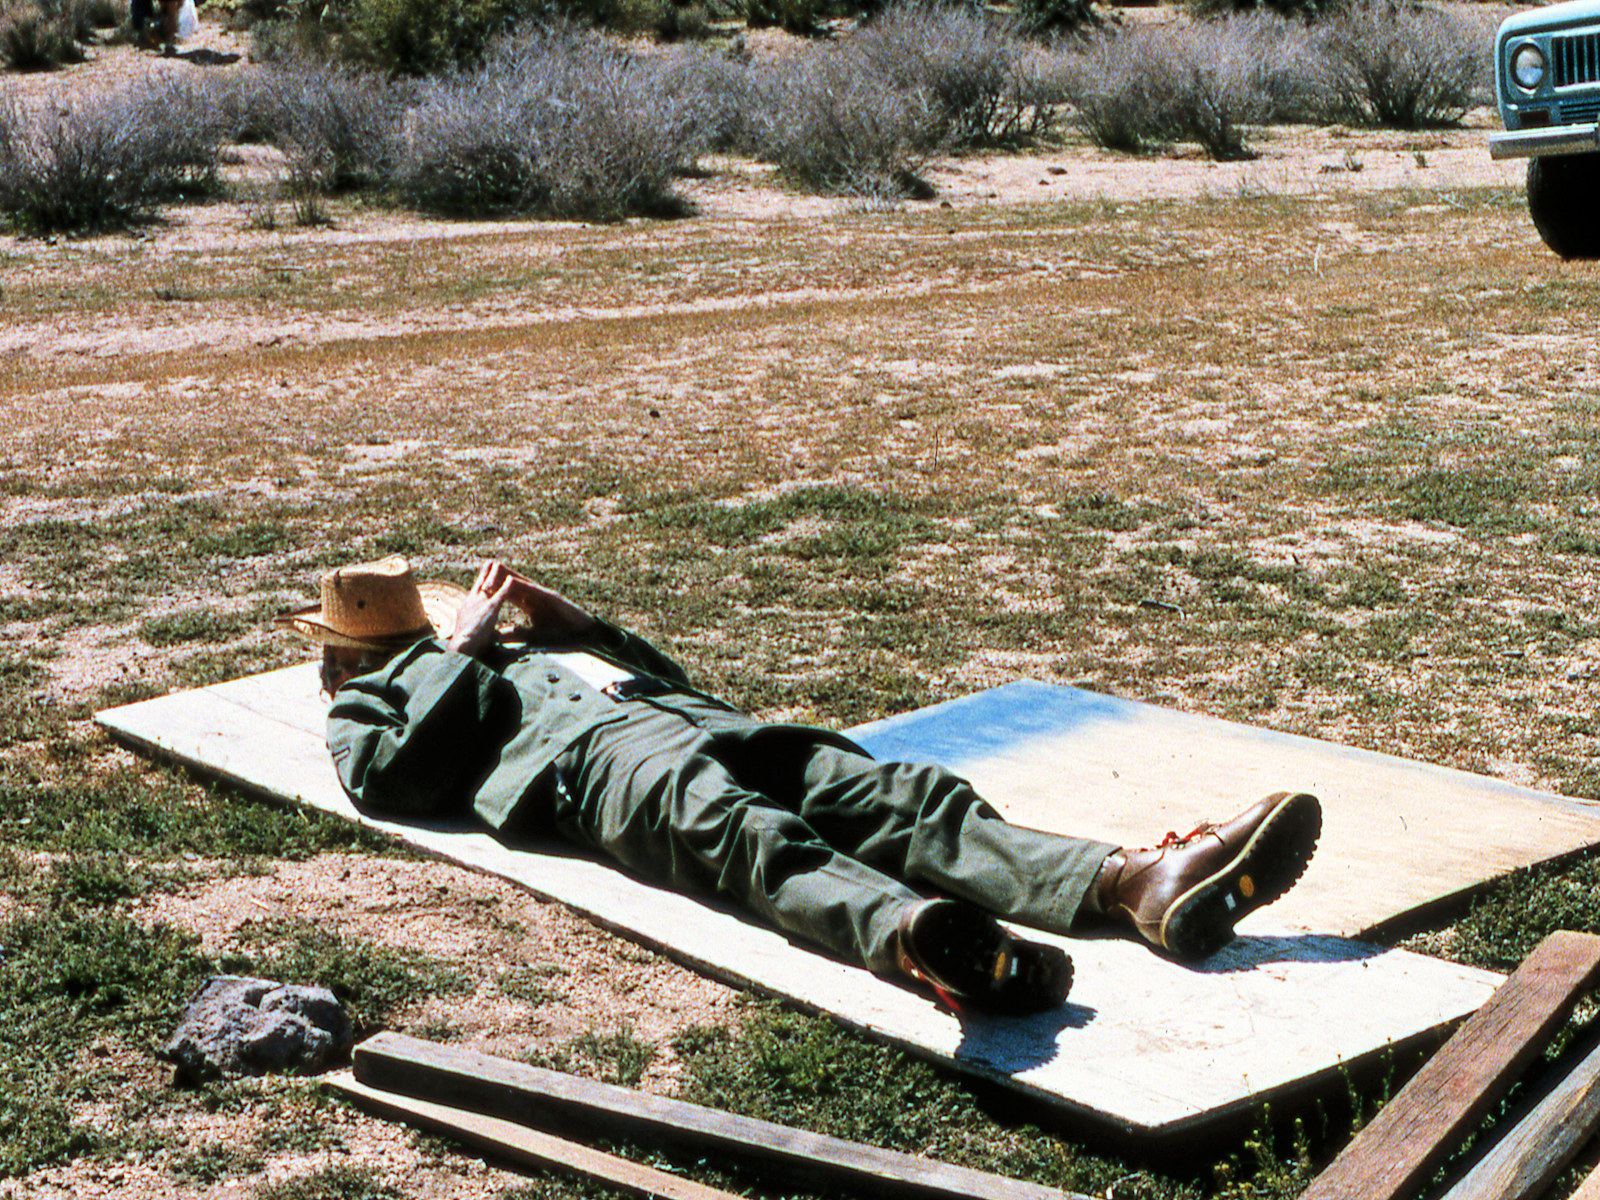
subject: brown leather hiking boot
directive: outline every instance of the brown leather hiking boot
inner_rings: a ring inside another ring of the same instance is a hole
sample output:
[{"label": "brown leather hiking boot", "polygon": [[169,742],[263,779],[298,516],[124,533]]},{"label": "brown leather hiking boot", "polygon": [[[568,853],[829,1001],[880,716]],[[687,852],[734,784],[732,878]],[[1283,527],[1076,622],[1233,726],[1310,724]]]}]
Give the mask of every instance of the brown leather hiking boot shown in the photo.
[{"label": "brown leather hiking boot", "polygon": [[956,1013],[968,1010],[1017,1015],[1054,1009],[1064,1002],[1072,981],[1072,961],[1061,949],[1017,939],[986,911],[964,902],[936,898],[910,908],[901,919],[896,932],[898,966],[903,973],[929,986]]},{"label": "brown leather hiking boot", "polygon": [[1321,833],[1321,810],[1317,799],[1309,794],[1280,792],[1272,794],[1223,824],[1203,824],[1183,838],[1171,833],[1156,848],[1119,850],[1104,860],[1094,886],[1095,905],[1105,916],[1130,922],[1143,938],[1177,958],[1190,959],[1210,955],[1232,940],[1236,921],[1284,895],[1303,874]]}]

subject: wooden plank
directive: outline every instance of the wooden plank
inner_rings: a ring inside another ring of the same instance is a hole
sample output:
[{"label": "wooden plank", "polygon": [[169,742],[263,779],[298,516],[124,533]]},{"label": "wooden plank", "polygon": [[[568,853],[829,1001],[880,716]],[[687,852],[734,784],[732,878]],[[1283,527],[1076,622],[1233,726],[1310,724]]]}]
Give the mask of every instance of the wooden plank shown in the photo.
[{"label": "wooden plank", "polygon": [[382,1032],[362,1043],[354,1052],[354,1077],[368,1086],[548,1128],[597,1131],[751,1165],[761,1172],[814,1187],[823,1182],[851,1194],[938,1200],[1088,1200],[1082,1196],[929,1159],[865,1145],[543,1069],[465,1049]]},{"label": "wooden plank", "polygon": [[1506,1133],[1445,1193],[1441,1200],[1532,1200],[1551,1184],[1600,1126],[1600,1040],[1591,1033],[1575,1051],[1567,1053],[1549,1072],[1553,1081],[1533,1103],[1525,1105],[1526,1113],[1512,1120]]},{"label": "wooden plank", "polygon": [[360,817],[342,792],[321,743],[322,712],[313,671],[300,667],[110,710],[98,718],[114,735],[255,790],[357,820],[431,854],[497,875],[721,980],[783,997],[921,1055],[1020,1094],[1046,1118],[1089,1124],[1102,1139],[1184,1141],[1250,1122],[1263,1102],[1281,1105],[1339,1084],[1342,1077],[1389,1052],[1429,1044],[1487,999],[1500,977],[1402,951],[1389,951],[1335,937],[1260,934],[1243,938],[1198,968],[1170,962],[1129,939],[1040,937],[1069,950],[1078,970],[1066,1007],[1027,1018],[956,1018],[922,995],[813,951],[713,900],[655,888],[563,845],[506,847],[477,827],[381,822]]},{"label": "wooden plank", "polygon": [[1547,1044],[1580,996],[1600,977],[1600,937],[1559,931],[1546,938],[1484,1005],[1350,1143],[1342,1154],[1310,1185],[1301,1200],[1393,1200],[1413,1194],[1514,1082],[1521,1069]]},{"label": "wooden plank", "polygon": [[[1414,912],[1459,896],[1512,870],[1600,845],[1600,805],[1542,793],[1491,778],[1073,688],[1022,681],[859,727],[847,732],[880,757],[942,762],[970,778],[1008,817],[1022,824],[1122,843],[1145,844],[1170,828],[1186,830],[1203,818],[1225,818],[1266,792],[1287,788],[1315,792],[1324,803],[1322,847],[1303,880],[1286,898],[1248,918],[1242,929],[1261,934],[1308,932],[1359,937],[1402,923]],[[315,666],[310,663],[209,687],[204,693],[320,740],[327,706],[319,697]],[[102,713],[101,719],[116,729],[164,712],[167,697]]]},{"label": "wooden plank", "polygon": [[372,1088],[355,1080],[347,1071],[325,1076],[324,1085],[350,1098],[368,1112],[453,1139],[469,1147],[525,1168],[562,1173],[610,1185],[631,1195],[666,1200],[742,1200],[738,1196],[506,1120]]}]

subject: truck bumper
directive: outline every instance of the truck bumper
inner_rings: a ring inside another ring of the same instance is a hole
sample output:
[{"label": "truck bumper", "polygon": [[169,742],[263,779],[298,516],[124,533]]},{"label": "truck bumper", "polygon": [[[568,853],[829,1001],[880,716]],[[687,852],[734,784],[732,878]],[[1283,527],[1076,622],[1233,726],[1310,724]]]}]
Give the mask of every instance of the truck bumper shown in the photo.
[{"label": "truck bumper", "polygon": [[1600,123],[1588,123],[1489,134],[1489,147],[1492,159],[1501,159],[1583,153],[1600,151]]}]

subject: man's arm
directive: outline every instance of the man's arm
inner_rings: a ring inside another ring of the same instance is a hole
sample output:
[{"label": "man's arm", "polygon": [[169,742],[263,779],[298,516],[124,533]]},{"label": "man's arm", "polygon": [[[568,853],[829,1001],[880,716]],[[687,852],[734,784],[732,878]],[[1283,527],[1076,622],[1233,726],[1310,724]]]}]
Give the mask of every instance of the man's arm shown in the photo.
[{"label": "man's arm", "polygon": [[478,654],[492,639],[502,605],[511,602],[525,613],[535,638],[550,643],[572,642],[576,646],[593,646],[629,668],[679,686],[692,687],[685,671],[679,664],[636,635],[598,617],[561,595],[494,561],[485,562],[458,611],[455,629],[450,639],[450,647],[465,654]]},{"label": "man's arm", "polygon": [[462,816],[517,722],[515,689],[499,675],[466,655],[445,652],[437,643],[423,643],[380,672],[350,680],[337,693],[328,715],[327,740],[341,782],[359,808],[382,815],[423,816]]}]

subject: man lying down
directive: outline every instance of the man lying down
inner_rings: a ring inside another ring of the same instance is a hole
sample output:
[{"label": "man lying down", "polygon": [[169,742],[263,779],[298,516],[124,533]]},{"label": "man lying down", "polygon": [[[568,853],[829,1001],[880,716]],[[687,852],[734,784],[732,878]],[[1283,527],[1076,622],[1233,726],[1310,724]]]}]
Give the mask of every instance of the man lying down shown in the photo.
[{"label": "man lying down", "polygon": [[[725,896],[779,929],[887,977],[920,981],[955,1009],[1021,1014],[1060,1006],[1073,978],[1067,954],[1011,934],[996,918],[1065,934],[1099,923],[1121,925],[1176,959],[1204,958],[1232,939],[1235,922],[1285,893],[1302,875],[1320,834],[1320,804],[1307,793],[1274,793],[1232,819],[1138,850],[1010,825],[962,779],[937,766],[877,761],[838,732],[753,719],[694,687],[681,667],[644,641],[496,562],[485,562],[470,590],[437,581],[418,583],[404,558],[332,570],[321,582],[321,605],[277,617],[277,623],[323,645],[322,685],[332,698],[326,735],[341,782],[361,811],[384,817],[475,815],[505,837],[559,834],[658,884]],[[524,623],[502,633],[502,609],[519,613]]]}]

